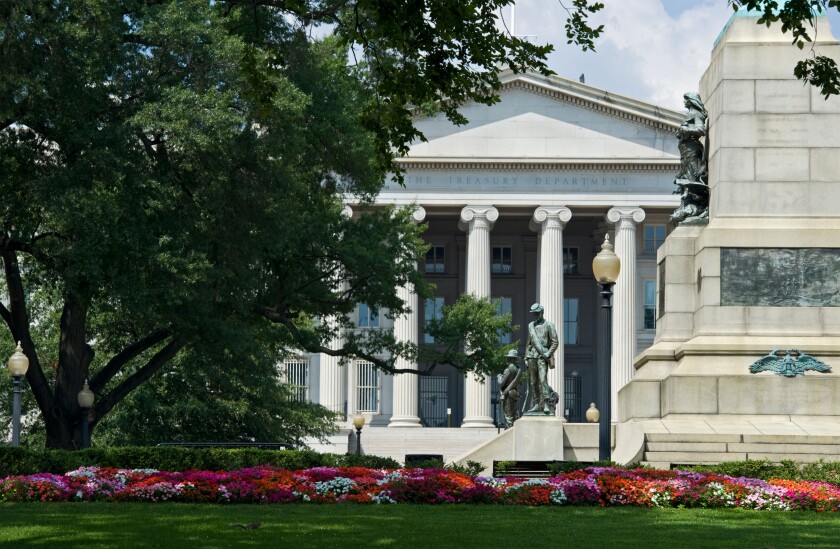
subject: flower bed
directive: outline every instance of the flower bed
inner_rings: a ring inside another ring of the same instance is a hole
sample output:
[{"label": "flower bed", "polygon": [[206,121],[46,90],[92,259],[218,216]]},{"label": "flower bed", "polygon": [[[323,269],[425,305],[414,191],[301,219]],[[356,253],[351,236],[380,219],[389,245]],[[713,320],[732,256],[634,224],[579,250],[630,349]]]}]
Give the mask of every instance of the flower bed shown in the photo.
[{"label": "flower bed", "polygon": [[356,467],[321,467],[292,471],[271,467],[256,467],[226,472],[192,471],[174,473],[151,470],[132,470],[87,467],[63,475],[45,474],[7,477],[0,481],[0,501],[113,501],[235,503],[282,503],[305,502],[326,504],[340,502],[369,503],[474,503],[520,505],[569,505],[675,507],[735,507],[755,509],[837,511],[840,506],[840,488],[830,483],[773,479],[769,481],[704,473],[599,467],[592,467],[559,475],[553,478],[524,480],[511,478],[471,477],[445,469],[411,469],[381,470]]}]

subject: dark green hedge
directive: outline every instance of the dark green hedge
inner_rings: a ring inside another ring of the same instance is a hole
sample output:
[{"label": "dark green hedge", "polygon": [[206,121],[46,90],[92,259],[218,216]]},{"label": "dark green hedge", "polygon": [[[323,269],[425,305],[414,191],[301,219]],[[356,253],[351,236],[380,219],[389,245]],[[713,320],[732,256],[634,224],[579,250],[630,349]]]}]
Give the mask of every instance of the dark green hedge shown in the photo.
[{"label": "dark green hedge", "polygon": [[97,448],[76,451],[56,450],[35,450],[0,446],[0,478],[11,475],[25,475],[43,472],[61,474],[85,466],[114,467],[132,469],[154,469],[164,471],[205,470],[230,470],[261,465],[270,465],[292,470],[321,466],[359,466],[375,468],[398,468],[399,464],[394,460],[377,456],[348,454],[344,455],[318,453],[314,451],[243,449],[158,447],[122,447],[101,449]]},{"label": "dark green hedge", "polygon": [[[687,471],[693,471],[707,473],[714,473],[736,477],[744,477],[768,480],[773,478],[791,480],[807,480],[827,482],[840,486],[840,462],[827,462],[799,463],[792,461],[784,461],[776,463],[765,460],[748,460],[733,462],[725,462],[713,465],[675,465],[671,468]],[[592,466],[606,466],[621,467],[611,462],[601,462],[585,463],[570,461],[549,463],[547,467],[553,475],[564,473]],[[624,466],[629,469],[641,466],[638,462]]]},{"label": "dark green hedge", "polygon": [[748,461],[727,462],[714,465],[698,466],[673,466],[678,469],[702,472],[711,472],[736,477],[747,477],[768,480],[774,478],[793,480],[809,480],[827,482],[834,484],[840,484],[840,462],[828,462],[800,463],[792,461],[783,461],[779,463],[775,463],[765,460],[746,460]]}]

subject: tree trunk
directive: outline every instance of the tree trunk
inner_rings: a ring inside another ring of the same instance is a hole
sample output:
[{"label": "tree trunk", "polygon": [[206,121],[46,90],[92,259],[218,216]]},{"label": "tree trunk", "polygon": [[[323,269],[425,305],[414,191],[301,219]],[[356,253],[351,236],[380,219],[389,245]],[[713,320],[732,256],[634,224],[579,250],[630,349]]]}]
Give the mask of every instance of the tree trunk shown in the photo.
[{"label": "tree trunk", "polygon": [[44,418],[46,426],[46,448],[74,449],[81,448],[81,409],[76,398],[88,375],[89,366],[94,356],[94,352],[86,342],[86,318],[88,310],[88,303],[74,296],[67,296],[65,301],[60,323],[61,334],[60,338],[58,367],[54,390],[54,404]]}]

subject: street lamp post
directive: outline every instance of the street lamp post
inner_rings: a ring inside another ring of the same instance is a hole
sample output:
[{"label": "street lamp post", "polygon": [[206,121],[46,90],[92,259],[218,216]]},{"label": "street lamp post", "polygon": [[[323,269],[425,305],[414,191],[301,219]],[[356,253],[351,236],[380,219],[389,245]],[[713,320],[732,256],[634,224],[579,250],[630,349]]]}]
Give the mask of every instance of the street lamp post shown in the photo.
[{"label": "street lamp post", "polygon": [[357,412],[353,419],[353,424],[356,429],[357,439],[357,455],[361,455],[361,435],[362,429],[365,424],[365,418],[361,413]]},{"label": "street lamp post", "polygon": [[90,446],[89,423],[89,417],[90,409],[93,405],[95,396],[93,392],[90,390],[87,379],[85,379],[84,386],[77,395],[78,403],[82,411],[82,435],[81,448],[87,448]]},{"label": "street lamp post", "polygon": [[23,352],[20,341],[18,343],[15,352],[10,358],[8,362],[8,368],[13,378],[13,414],[12,445],[15,447],[19,446],[20,441],[21,419],[21,382],[28,369],[29,364],[29,360]]},{"label": "street lamp post", "polygon": [[599,395],[601,404],[599,423],[599,461],[610,461],[611,447],[610,424],[611,418],[611,343],[612,333],[611,306],[612,289],[619,275],[620,269],[620,258],[614,253],[607,234],[601,250],[595,257],[592,264],[593,273],[597,282],[601,287],[601,305],[603,324],[604,328],[602,346],[603,354],[600,367],[600,375],[601,379]]}]

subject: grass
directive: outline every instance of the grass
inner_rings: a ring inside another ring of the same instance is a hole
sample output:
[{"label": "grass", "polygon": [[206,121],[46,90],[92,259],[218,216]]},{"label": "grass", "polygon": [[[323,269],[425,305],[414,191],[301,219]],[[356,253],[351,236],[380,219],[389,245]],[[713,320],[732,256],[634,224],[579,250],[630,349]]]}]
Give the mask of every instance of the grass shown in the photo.
[{"label": "grass", "polygon": [[422,505],[370,506],[346,505],[217,506],[196,504],[92,503],[1,503],[0,508],[0,545],[7,547],[74,547],[97,548],[124,547],[276,547],[301,548],[360,547],[429,548],[510,547],[519,549],[562,546],[577,549],[592,547],[656,547],[703,548],[738,547],[764,549],[837,547],[837,533],[840,528],[840,514],[731,510],[567,507],[516,507],[473,505],[426,506]]}]

